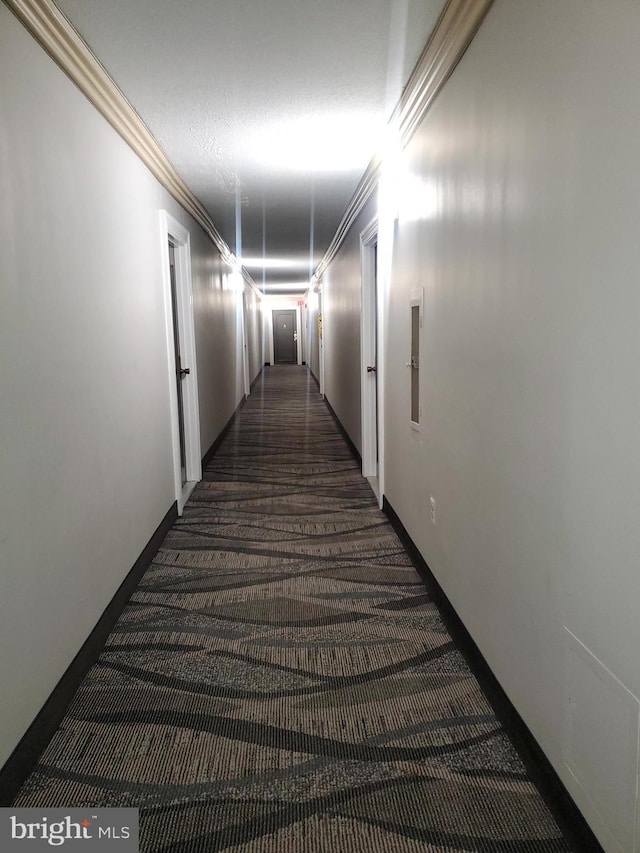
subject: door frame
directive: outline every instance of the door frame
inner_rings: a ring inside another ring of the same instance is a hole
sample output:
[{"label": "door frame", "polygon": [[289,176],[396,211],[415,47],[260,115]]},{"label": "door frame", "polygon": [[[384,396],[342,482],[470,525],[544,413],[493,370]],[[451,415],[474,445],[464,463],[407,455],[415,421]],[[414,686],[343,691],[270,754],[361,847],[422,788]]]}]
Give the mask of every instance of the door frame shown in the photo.
[{"label": "door frame", "polygon": [[[202,478],[201,447],[193,301],[190,242],[190,232],[165,210],[160,210],[161,259],[166,335],[174,478],[174,491],[179,516],[183,511],[184,506],[196,483]],[[191,372],[182,380],[185,451],[186,482],[183,487],[181,469],[178,403],[177,397],[172,304],[168,246],[169,241],[174,245],[176,289],[178,312],[177,322],[179,331],[182,360]]]},{"label": "door frame", "polygon": [[241,337],[242,349],[242,362],[243,376],[244,394],[245,398],[249,396],[251,388],[250,377],[249,358],[248,343],[249,337],[247,328],[248,324],[248,316],[247,293],[246,289],[243,285],[240,300]]},{"label": "door frame", "polygon": [[284,304],[269,306],[267,331],[267,335],[269,351],[269,365],[275,365],[275,345],[273,329],[274,321],[273,315],[275,311],[290,310],[295,311],[297,336],[296,347],[296,363],[299,367],[302,363],[302,336],[300,331],[301,327],[301,313],[299,304],[295,306]]},{"label": "door frame", "polygon": [[292,315],[295,323],[293,344],[295,344],[294,362],[279,362],[285,364],[289,363],[294,364],[299,364],[299,336],[298,332],[299,326],[299,309],[296,307],[274,307],[271,314],[273,349],[273,364],[276,364],[275,353],[276,328],[275,317],[276,314],[286,313]]},{"label": "door frame", "polygon": [[323,311],[324,305],[323,289],[322,282],[319,282],[317,289],[318,297],[318,316],[319,320],[318,325],[319,375],[319,390],[322,397],[325,398],[325,384],[324,361],[324,339],[326,328]]},{"label": "door frame", "polygon": [[[378,238],[378,221],[376,216],[360,234],[361,270],[361,410],[362,436],[362,475],[370,479],[371,485],[379,500],[379,469],[381,465],[382,453],[379,445],[380,437],[379,421],[381,409],[379,404],[382,375],[377,370],[380,351],[377,345],[377,327],[378,307],[376,295],[376,253],[375,248]],[[370,365],[376,366],[375,381],[367,370]]]}]

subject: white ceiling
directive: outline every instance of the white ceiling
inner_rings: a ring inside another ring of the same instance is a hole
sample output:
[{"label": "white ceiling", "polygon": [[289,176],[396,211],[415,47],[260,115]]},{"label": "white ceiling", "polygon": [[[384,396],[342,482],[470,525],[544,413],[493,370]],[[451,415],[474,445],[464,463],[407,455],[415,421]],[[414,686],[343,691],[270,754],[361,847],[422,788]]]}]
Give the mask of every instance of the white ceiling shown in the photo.
[{"label": "white ceiling", "polygon": [[[150,129],[187,185],[205,206],[231,250],[241,256],[257,284],[291,284],[291,290],[300,289],[327,249],[357,184],[381,140],[382,131],[444,5],[444,0],[110,0],[56,0]],[[271,261],[265,271],[249,259],[265,257]]]}]

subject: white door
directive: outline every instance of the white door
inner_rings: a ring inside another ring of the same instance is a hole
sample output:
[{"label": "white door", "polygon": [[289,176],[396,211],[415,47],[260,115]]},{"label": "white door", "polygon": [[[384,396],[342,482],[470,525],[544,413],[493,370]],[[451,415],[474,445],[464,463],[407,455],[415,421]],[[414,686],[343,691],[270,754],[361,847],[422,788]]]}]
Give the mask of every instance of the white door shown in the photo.
[{"label": "white door", "polygon": [[195,335],[193,315],[189,232],[165,211],[161,211],[160,223],[168,363],[170,384],[169,390],[172,424],[175,494],[179,515],[195,485],[202,477]]},{"label": "white door", "polygon": [[318,329],[319,351],[319,386],[321,395],[324,397],[325,393],[324,365],[324,337],[323,302],[324,304],[322,288],[320,286],[318,293],[319,304],[318,309]]},{"label": "white door", "polygon": [[379,498],[379,462],[378,385],[378,323],[377,252],[377,222],[374,221],[361,235],[361,297],[362,301],[361,324],[361,386],[362,442],[362,474],[369,479],[375,493]]},{"label": "white door", "polygon": [[249,361],[248,338],[248,311],[247,294],[243,291],[242,298],[242,315],[241,319],[242,325],[242,343],[244,392],[246,398],[250,393],[250,376]]}]

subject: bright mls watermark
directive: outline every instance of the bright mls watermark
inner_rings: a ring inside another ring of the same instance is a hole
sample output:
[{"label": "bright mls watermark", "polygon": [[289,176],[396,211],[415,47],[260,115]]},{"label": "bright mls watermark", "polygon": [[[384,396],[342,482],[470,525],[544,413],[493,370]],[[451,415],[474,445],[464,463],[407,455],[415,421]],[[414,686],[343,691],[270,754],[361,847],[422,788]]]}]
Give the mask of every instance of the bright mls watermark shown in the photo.
[{"label": "bright mls watermark", "polygon": [[112,851],[116,853],[138,853],[138,809],[132,808],[41,809],[31,808],[0,808],[0,851],[22,851],[26,853],[56,849],[67,851]]}]

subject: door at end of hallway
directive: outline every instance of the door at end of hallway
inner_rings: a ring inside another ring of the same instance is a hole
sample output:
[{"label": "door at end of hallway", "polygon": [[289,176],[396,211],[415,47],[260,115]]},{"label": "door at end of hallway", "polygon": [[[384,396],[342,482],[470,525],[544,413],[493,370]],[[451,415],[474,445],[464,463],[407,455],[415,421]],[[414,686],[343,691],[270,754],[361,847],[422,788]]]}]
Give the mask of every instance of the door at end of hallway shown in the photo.
[{"label": "door at end of hallway", "polygon": [[273,310],[273,326],[274,360],[274,364],[296,364],[298,360],[297,357],[297,338],[296,311],[293,309]]}]

